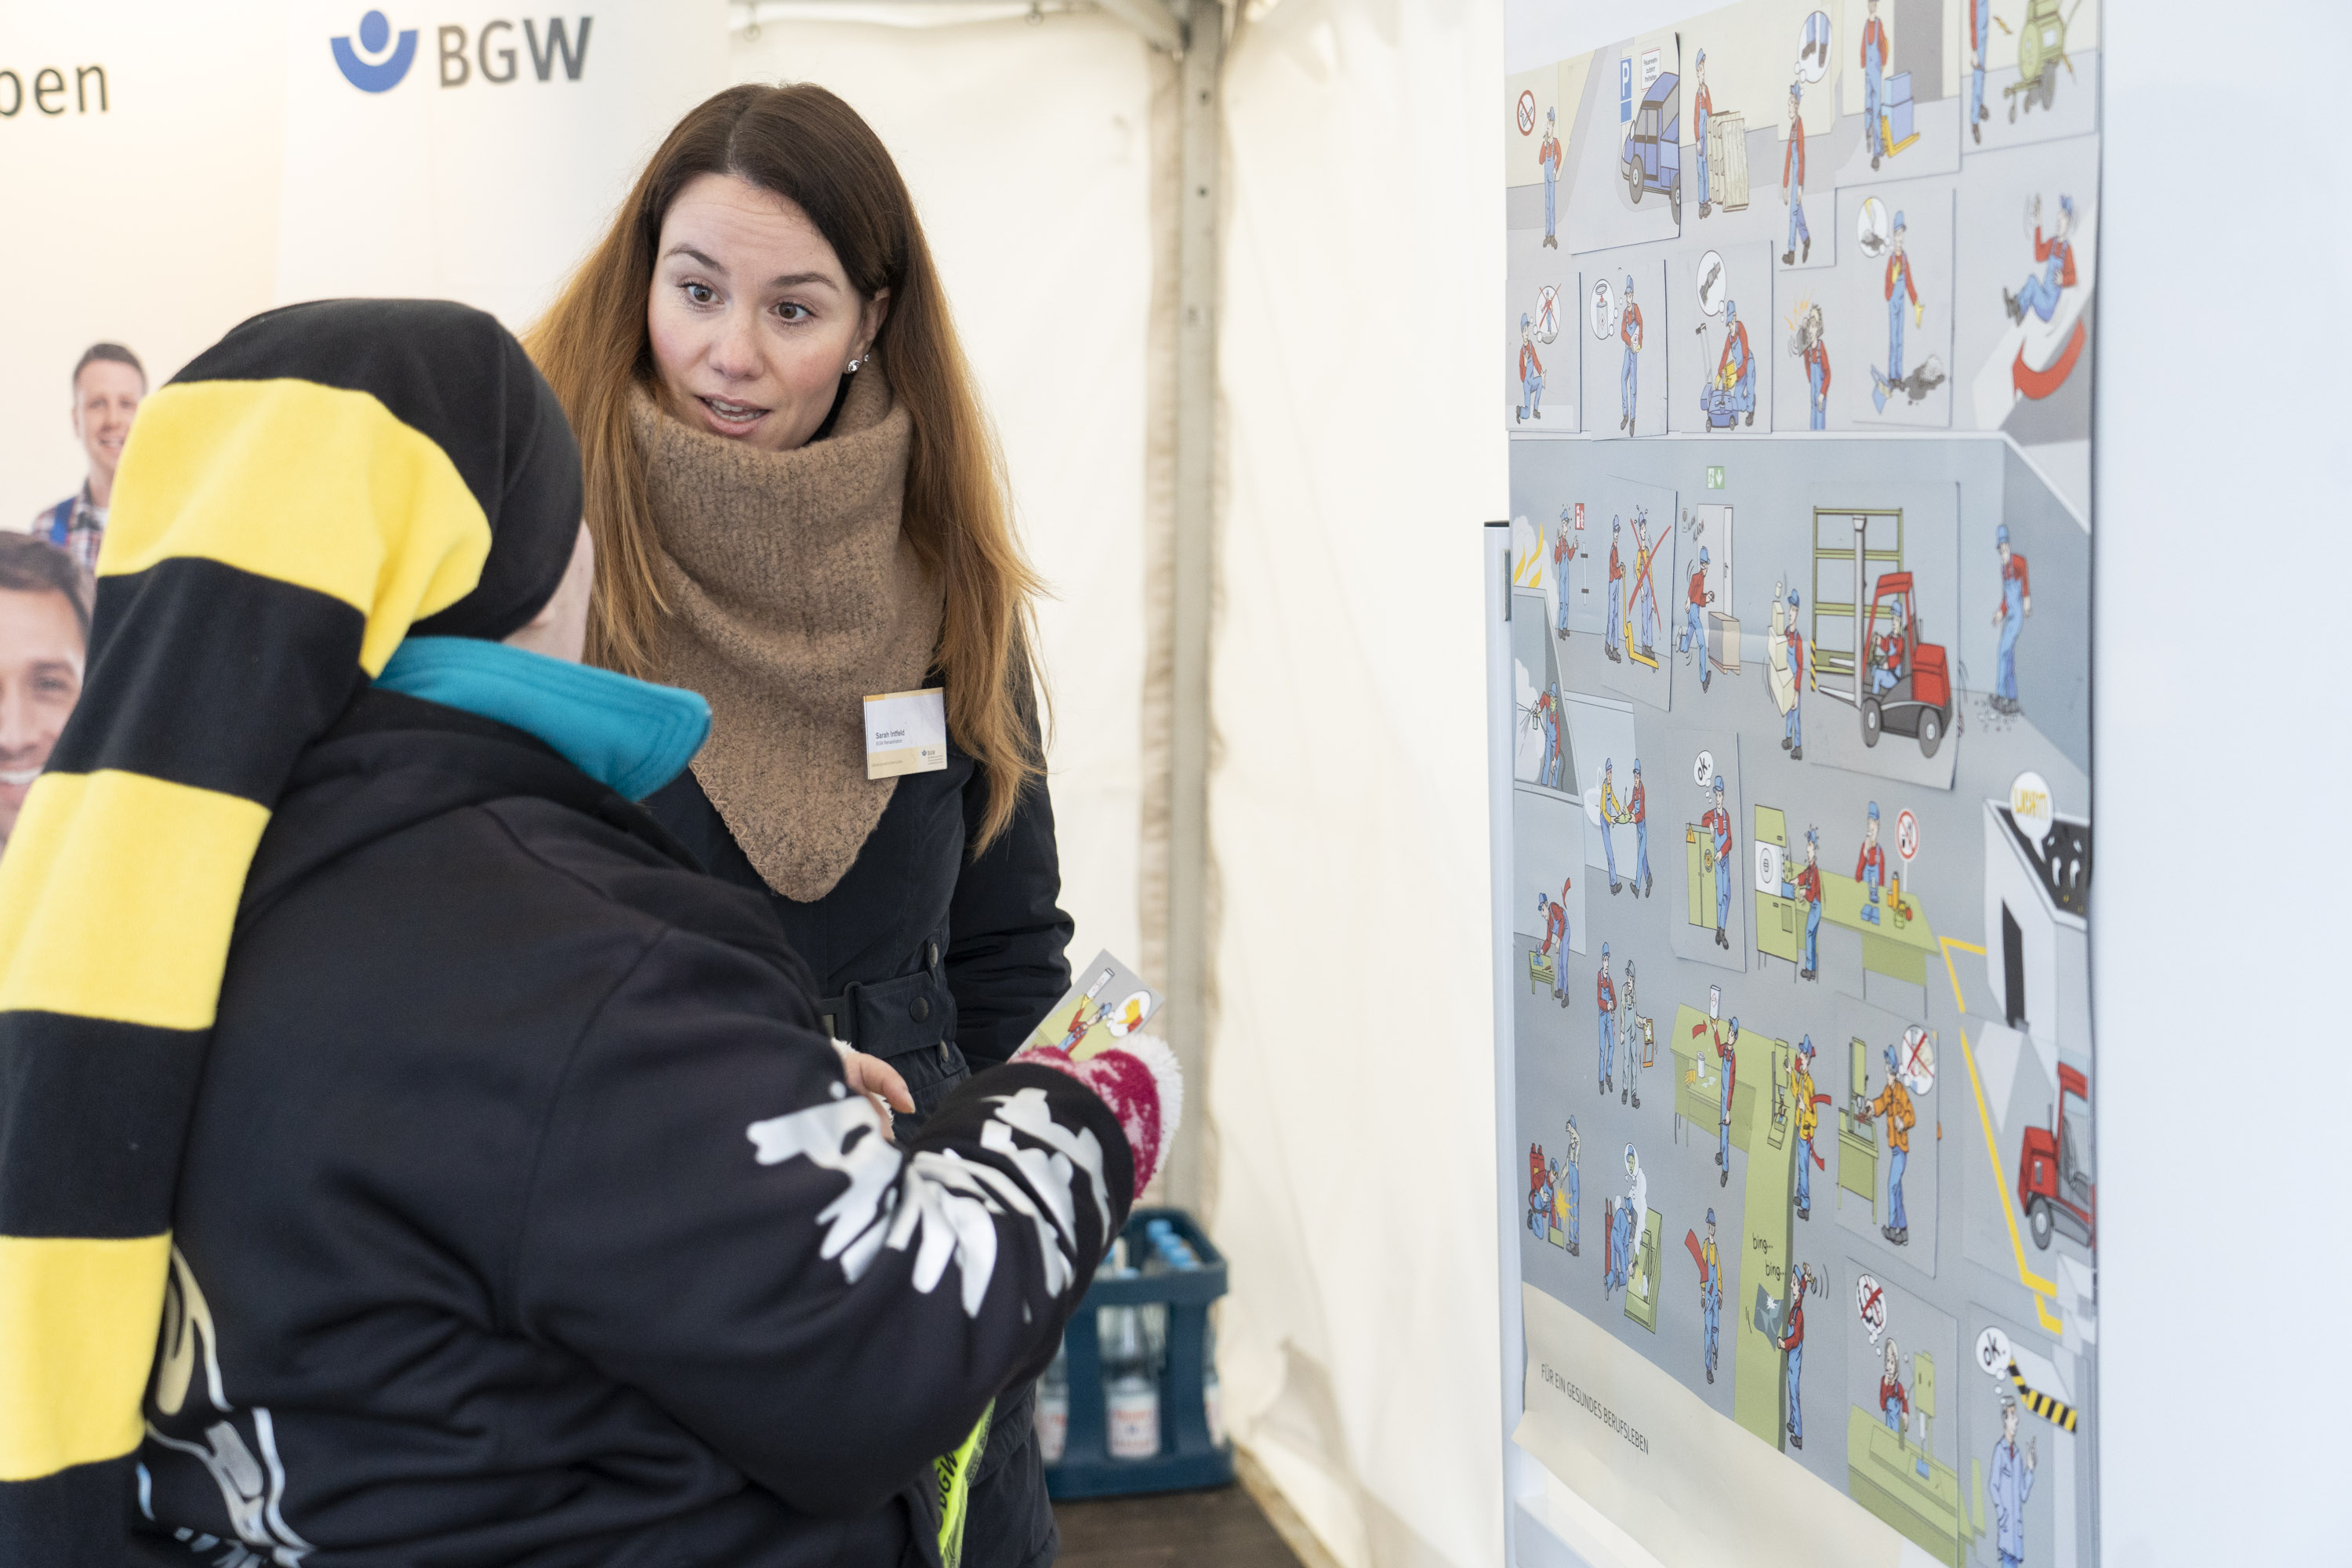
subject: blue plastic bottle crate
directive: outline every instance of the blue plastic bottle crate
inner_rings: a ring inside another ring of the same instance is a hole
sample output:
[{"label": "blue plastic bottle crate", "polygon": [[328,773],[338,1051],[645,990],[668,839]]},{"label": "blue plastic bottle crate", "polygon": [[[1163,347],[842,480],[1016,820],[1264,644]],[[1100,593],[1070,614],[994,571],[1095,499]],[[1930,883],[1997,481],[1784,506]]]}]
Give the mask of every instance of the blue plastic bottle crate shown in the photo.
[{"label": "blue plastic bottle crate", "polygon": [[[1065,1333],[1068,1411],[1066,1443],[1061,1461],[1045,1471],[1050,1497],[1065,1500],[1211,1488],[1230,1483],[1234,1474],[1231,1443],[1220,1446],[1211,1441],[1203,1399],[1208,1307],[1227,1291],[1227,1264],[1186,1212],[1172,1207],[1134,1210],[1124,1233],[1130,1259],[1149,1255],[1146,1226],[1155,1219],[1167,1221],[1201,1259],[1201,1268],[1118,1278],[1097,1274]],[[1166,1345],[1160,1385],[1160,1443],[1159,1455],[1148,1459],[1115,1459],[1108,1454],[1106,1396],[1100,1355],[1098,1308],[1163,1304],[1167,1318]]]}]

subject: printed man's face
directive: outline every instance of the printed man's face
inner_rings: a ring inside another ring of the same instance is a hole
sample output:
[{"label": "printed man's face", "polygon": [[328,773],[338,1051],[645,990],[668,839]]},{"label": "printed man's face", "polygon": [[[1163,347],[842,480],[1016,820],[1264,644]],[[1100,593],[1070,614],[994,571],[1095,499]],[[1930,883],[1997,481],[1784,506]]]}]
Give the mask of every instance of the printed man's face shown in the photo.
[{"label": "printed man's face", "polygon": [[59,592],[0,590],[0,845],[12,832],[28,790],[47,762],[81,690],[86,650],[79,621],[72,605]]},{"label": "printed man's face", "polygon": [[1878,836],[1879,825],[1877,818],[1867,819],[1865,830],[1865,846],[1874,845]]},{"label": "printed man's face", "polygon": [[116,361],[96,360],[82,368],[75,382],[73,418],[75,432],[84,448],[91,473],[110,477],[114,473],[137,408],[145,392],[144,378],[134,368]]},{"label": "printed man's face", "polygon": [[2003,1408],[2003,1434],[2005,1441],[2013,1444],[2018,1429],[2018,1409],[2013,1404]]}]

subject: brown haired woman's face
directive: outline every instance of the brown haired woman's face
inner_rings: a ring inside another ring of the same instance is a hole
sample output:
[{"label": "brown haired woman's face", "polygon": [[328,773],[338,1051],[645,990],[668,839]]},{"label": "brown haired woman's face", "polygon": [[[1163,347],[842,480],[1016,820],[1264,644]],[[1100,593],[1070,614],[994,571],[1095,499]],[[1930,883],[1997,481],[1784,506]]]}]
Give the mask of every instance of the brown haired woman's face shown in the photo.
[{"label": "brown haired woman's face", "polygon": [[779,195],[730,174],[703,174],[680,190],[664,216],[646,312],[662,405],[675,418],[769,452],[795,449],[814,435],[832,407],[842,374],[870,345],[887,310],[887,293],[867,300],[850,284],[833,247],[799,206]]}]

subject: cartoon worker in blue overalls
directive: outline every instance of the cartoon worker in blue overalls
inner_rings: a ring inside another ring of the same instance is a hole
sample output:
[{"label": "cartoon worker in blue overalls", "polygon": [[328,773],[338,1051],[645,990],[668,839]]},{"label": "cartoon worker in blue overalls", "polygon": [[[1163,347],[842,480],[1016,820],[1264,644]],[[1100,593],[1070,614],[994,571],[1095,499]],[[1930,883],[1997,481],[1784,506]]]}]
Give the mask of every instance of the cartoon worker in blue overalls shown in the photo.
[{"label": "cartoon worker in blue overalls", "polygon": [[1621,1103],[1628,1101],[1636,1110],[1641,1104],[1638,1089],[1645,1043],[1642,1036],[1643,1020],[1635,1014],[1635,962],[1630,958],[1624,963],[1622,991],[1617,1001],[1616,1011],[1621,1020],[1618,1032],[1625,1052],[1629,1083],[1621,1092]]},{"label": "cartoon worker in blue overalls", "polygon": [[1907,1216],[1903,1186],[1909,1150],[1910,1133],[1917,1120],[1914,1103],[1896,1069],[1896,1049],[1889,1045],[1884,1053],[1888,1075],[1880,1093],[1866,1106],[1859,1120],[1865,1123],[1883,1118],[1887,1125],[1889,1221],[1880,1228],[1887,1240],[1898,1246],[1907,1244]]},{"label": "cartoon worker in blue overalls", "polygon": [[1881,694],[1894,689],[1902,678],[1906,637],[1907,608],[1898,597],[1886,622],[1887,628],[1884,633],[1869,633],[1875,656],[1872,662],[1872,689]]},{"label": "cartoon worker in blue overalls", "polygon": [[1712,413],[1719,408],[1727,417],[1744,412],[1752,425],[1753,415],[1752,352],[1745,325],[1738,319],[1736,302],[1727,299],[1725,305],[1725,341],[1712,383],[1713,393],[1702,391],[1702,407]]},{"label": "cartoon worker in blue overalls", "polygon": [[1612,514],[1608,575],[1608,608],[1604,634],[1604,652],[1612,661],[1622,662],[1622,584],[1627,574],[1620,551],[1622,520]]},{"label": "cartoon worker in blue overalls", "polygon": [[1624,1163],[1629,1186],[1624,1198],[1612,1200],[1609,1266],[1604,1274],[1604,1296],[1628,1283],[1633,1266],[1633,1256],[1646,1208],[1646,1173],[1641,1167],[1636,1149],[1630,1142],[1626,1146]]},{"label": "cartoon worker in blue overalls", "polygon": [[1654,552],[1647,536],[1646,512],[1637,510],[1634,524],[1636,535],[1635,587],[1635,608],[1639,616],[1641,653],[1646,658],[1655,659],[1654,644],[1662,628],[1662,621],[1657,604]]},{"label": "cartoon worker in blue overalls", "polygon": [[1520,325],[1522,339],[1518,355],[1518,374],[1522,387],[1522,400],[1517,412],[1517,420],[1523,423],[1531,416],[1540,419],[1539,401],[1544,382],[1544,370],[1533,344],[1531,318],[1523,311]]},{"label": "cartoon worker in blue overalls", "polygon": [[1637,841],[1637,863],[1633,878],[1642,897],[1650,896],[1652,879],[1647,852],[1645,797],[1640,760],[1636,756],[1632,764],[1633,783],[1626,805],[1626,816],[1636,828]]},{"label": "cartoon worker in blue overalls", "polygon": [[1786,1429],[1792,1447],[1802,1449],[1802,1426],[1801,1395],[1801,1379],[1803,1345],[1803,1299],[1812,1281],[1809,1264],[1801,1266],[1792,1286],[1789,1320],[1786,1330],[1775,1343],[1786,1353]]},{"label": "cartoon worker in blue overalls", "polygon": [[1619,334],[1624,350],[1621,375],[1621,427],[1630,434],[1634,431],[1638,383],[1638,357],[1643,342],[1643,318],[1634,300],[1633,278],[1627,274],[1623,286],[1623,305],[1620,321]]},{"label": "cartoon worker in blue overalls", "polygon": [[1881,816],[1877,802],[1870,801],[1868,809],[1865,835],[1858,858],[1854,877],[1867,893],[1868,902],[1861,910],[1861,918],[1871,924],[1881,924],[1879,913],[1880,890],[1885,879],[1885,864],[1884,852],[1878,842]]},{"label": "cartoon worker in blue overalls", "polygon": [[1530,1184],[1528,1205],[1528,1224],[1531,1235],[1539,1240],[1546,1239],[1553,1201],[1553,1185],[1540,1143],[1531,1143],[1529,1152]]},{"label": "cartoon worker in blue overalls", "polygon": [[1699,1264],[1704,1323],[1703,1350],[1706,1382],[1714,1383],[1718,1363],[1720,1310],[1722,1302],[1722,1271],[1717,1239],[1717,1215],[1711,1207],[1706,1215],[1706,1239],[1700,1250]]},{"label": "cartoon worker in blue overalls", "polygon": [[1703,218],[1710,214],[1707,136],[1712,112],[1711,96],[1706,83],[1706,51],[1702,48],[1696,51],[1696,89],[1694,100],[1693,116],[1696,159],[1697,191],[1700,198],[1699,216]]},{"label": "cartoon worker in blue overalls", "polygon": [[1825,344],[1825,325],[1822,306],[1817,301],[1811,306],[1800,325],[1793,347],[1806,369],[1809,391],[1809,427],[1815,431],[1825,429],[1826,398],[1831,382],[1831,365]]},{"label": "cartoon worker in blue overalls", "polygon": [[1707,1211],[1707,1246],[1700,1250],[1704,1257],[1698,1267],[1698,1310],[1707,1313],[1707,1383],[1714,1383],[1717,1352],[1722,1349],[1722,1327],[1724,1323],[1724,1257],[1715,1247],[1715,1211]]},{"label": "cartoon worker in blue overalls", "polygon": [[1564,1177],[1567,1200],[1567,1249],[1573,1255],[1580,1255],[1580,1200],[1579,1168],[1580,1139],[1574,1116],[1570,1116],[1564,1124],[1568,1142],[1564,1166],[1554,1179],[1556,1187]]},{"label": "cartoon worker in blue overalls", "polygon": [[1613,790],[1613,759],[1605,759],[1601,788],[1601,837],[1603,841],[1610,890],[1612,895],[1620,891],[1622,884],[1614,862],[1612,827],[1624,820],[1622,810],[1616,799]]},{"label": "cartoon worker in blue overalls", "polygon": [[2040,226],[2042,207],[2038,194],[2032,207],[2035,222],[2034,256],[2037,262],[2045,264],[2042,273],[2029,276],[2013,293],[2004,289],[2004,305],[2014,324],[2022,324],[2028,312],[2045,323],[2051,320],[2065,289],[2078,284],[2071,237],[2075,213],[2071,195],[2062,195],[2055,231],[2045,240]]},{"label": "cartoon worker in blue overalls", "polygon": [[1822,918],[1822,896],[1818,857],[1818,827],[1807,828],[1805,863],[1794,879],[1783,878],[1780,895],[1786,899],[1801,899],[1807,906],[1805,943],[1800,978],[1812,980],[1818,973],[1817,937]]},{"label": "cartoon worker in blue overalls", "polygon": [[1544,893],[1538,892],[1537,909],[1545,927],[1538,955],[1549,959],[1553,972],[1553,988],[1556,1000],[1566,1006],[1568,994],[1565,984],[1566,961],[1569,952],[1569,925],[1564,905],[1552,900]]},{"label": "cartoon worker in blue overalls", "polygon": [[1706,574],[1711,559],[1707,547],[1702,545],[1697,564],[1688,582],[1685,627],[1678,645],[1687,661],[1695,646],[1702,672],[1702,690],[1706,689],[1711,673],[1707,666],[1706,643],[1702,617],[1705,606],[1714,601],[1716,595],[1706,587]]},{"label": "cartoon worker in blue overalls", "polygon": [[1890,395],[1899,388],[1904,379],[1905,340],[1904,310],[1907,300],[1916,325],[1923,320],[1924,310],[1906,247],[1906,216],[1900,210],[1893,216],[1892,249],[1885,268],[1884,289],[1888,309],[1889,340],[1888,365],[1884,383],[1874,386],[1874,402],[1882,413]]},{"label": "cartoon worker in blue overalls", "polygon": [[1542,242],[1544,247],[1557,248],[1556,227],[1556,185],[1562,160],[1562,149],[1556,136],[1556,109],[1548,108],[1546,111],[1546,129],[1544,137],[1538,147],[1538,161],[1543,172],[1545,231]]},{"label": "cartoon worker in blue overalls", "polygon": [[1560,789],[1565,767],[1564,748],[1561,738],[1564,728],[1564,711],[1559,689],[1556,682],[1539,700],[1545,740],[1545,757],[1540,783],[1548,788]]},{"label": "cartoon worker in blue overalls", "polygon": [[1798,1219],[1810,1220],[1811,1173],[1817,1164],[1826,1170],[1814,1149],[1819,1127],[1819,1108],[1831,1103],[1830,1097],[1817,1090],[1811,1070],[1815,1053],[1808,1034],[1790,1060],[1790,1075],[1791,1101],[1795,1114],[1797,1182],[1795,1198]]},{"label": "cartoon worker in blue overalls", "polygon": [[1736,1045],[1740,1030],[1739,1019],[1735,1016],[1730,1019],[1727,1035],[1717,1031],[1712,1037],[1712,1044],[1723,1068],[1719,1118],[1719,1142],[1717,1161],[1722,1169],[1718,1186],[1727,1185],[1729,1164],[1731,1119],[1737,1072]]},{"label": "cartoon worker in blue overalls", "polygon": [[1790,133],[1784,152],[1783,193],[1790,210],[1788,239],[1782,258],[1784,265],[1794,265],[1810,258],[1810,233],[1802,207],[1802,194],[1806,174],[1805,129],[1800,109],[1802,93],[1801,80],[1790,84],[1789,104]]},{"label": "cartoon worker in blue overalls", "polygon": [[1894,249],[1886,259],[1886,381],[1870,389],[1870,400],[1879,406],[1879,415],[1886,411],[1886,401],[1903,384],[1903,308],[1908,300],[1915,328],[1927,317],[1927,307],[1919,303],[1919,283],[1912,276],[1910,255],[1903,247],[1903,214],[1895,214]]},{"label": "cartoon worker in blue overalls", "polygon": [[1981,143],[1981,122],[1990,118],[1983,100],[1990,25],[1992,18],[1992,0],[1968,0],[1974,57],[1970,121],[1971,138]]},{"label": "cartoon worker in blue overalls", "polygon": [[1800,595],[1792,589],[1786,597],[1790,615],[1784,634],[1791,679],[1791,704],[1784,724],[1783,749],[1790,752],[1793,760],[1802,760],[1801,710],[1805,679],[1805,645],[1799,623]]},{"label": "cartoon worker in blue overalls", "polygon": [[1613,1060],[1616,1039],[1616,1019],[1617,1005],[1614,986],[1610,974],[1611,946],[1604,942],[1601,951],[1596,990],[1599,1018],[1599,1088],[1604,1093],[1613,1086]]},{"label": "cartoon worker in blue overalls", "polygon": [[1558,601],[1557,633],[1560,640],[1566,641],[1570,635],[1569,616],[1570,609],[1568,569],[1577,552],[1572,536],[1572,512],[1570,505],[1563,505],[1560,510],[1552,554],[1555,589]]},{"label": "cartoon worker in blue overalls", "polygon": [[1864,74],[1866,143],[1870,150],[1873,169],[1878,168],[1885,149],[1882,123],[1883,78],[1888,58],[1886,30],[1878,16],[1878,0],[1867,0],[1867,17],[1861,39],[1861,64]]},{"label": "cartoon worker in blue overalls", "polygon": [[2015,667],[2015,649],[2024,618],[2031,614],[2030,575],[2026,558],[2011,548],[2009,530],[2004,522],[1996,531],[1996,549],[2001,563],[2001,601],[1993,620],[2000,632],[1997,689],[1991,703],[1996,710],[2012,715],[2020,710]]},{"label": "cartoon worker in blue overalls", "polygon": [[1713,805],[1701,820],[1701,827],[1708,832],[1717,904],[1717,920],[1715,938],[1717,946],[1729,950],[1726,929],[1730,895],[1730,860],[1733,840],[1732,825],[1726,799],[1724,776],[1718,772],[1713,779]]},{"label": "cartoon worker in blue overalls", "polygon": [[1891,1336],[1885,1340],[1883,1373],[1879,1387],[1879,1401],[1885,1427],[1901,1435],[1907,1422],[1910,1411],[1909,1399],[1899,1375],[1899,1353],[1896,1342]]}]

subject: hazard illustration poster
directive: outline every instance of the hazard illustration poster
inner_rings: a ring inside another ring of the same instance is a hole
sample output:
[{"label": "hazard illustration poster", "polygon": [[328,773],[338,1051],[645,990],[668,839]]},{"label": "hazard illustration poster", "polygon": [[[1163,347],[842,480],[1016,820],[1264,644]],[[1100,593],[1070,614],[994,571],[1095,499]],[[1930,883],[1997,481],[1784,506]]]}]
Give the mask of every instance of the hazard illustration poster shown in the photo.
[{"label": "hazard illustration poster", "polygon": [[1664,1562],[2084,1568],[2096,1561],[2098,1104],[2085,963],[2090,874],[2091,432],[2099,204],[2100,0],[1751,0],[1596,48],[1544,58],[1534,7],[1514,5],[1501,100],[1509,282],[1501,346],[1511,484],[1508,1009],[1505,1030],[1526,1375],[1519,1445]]}]

